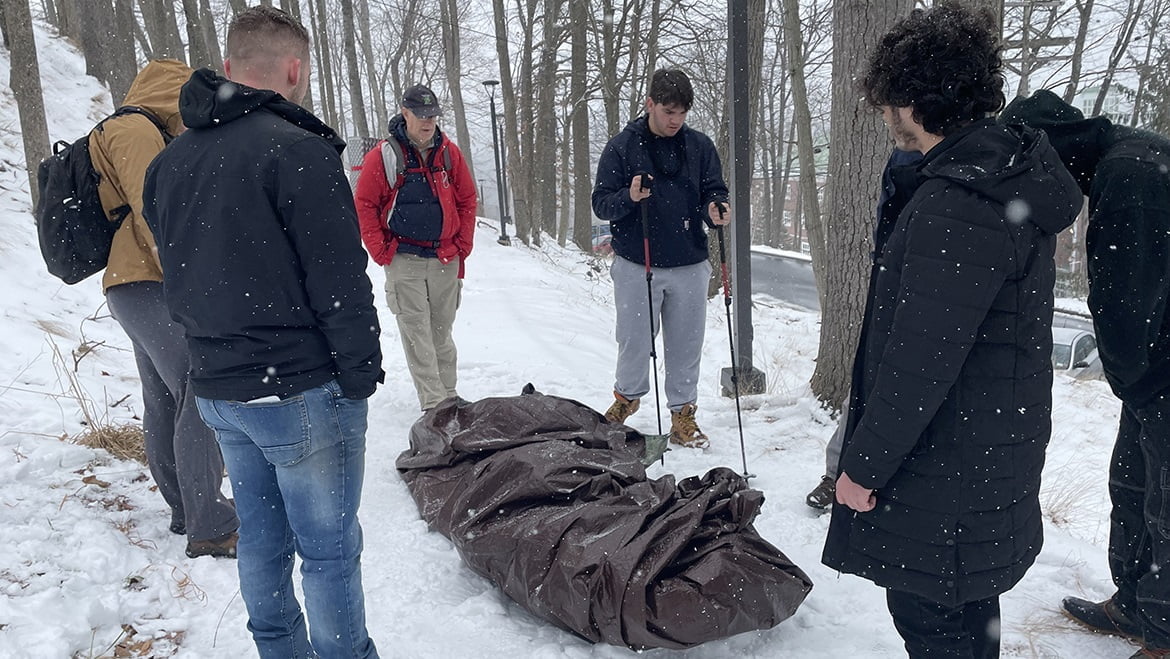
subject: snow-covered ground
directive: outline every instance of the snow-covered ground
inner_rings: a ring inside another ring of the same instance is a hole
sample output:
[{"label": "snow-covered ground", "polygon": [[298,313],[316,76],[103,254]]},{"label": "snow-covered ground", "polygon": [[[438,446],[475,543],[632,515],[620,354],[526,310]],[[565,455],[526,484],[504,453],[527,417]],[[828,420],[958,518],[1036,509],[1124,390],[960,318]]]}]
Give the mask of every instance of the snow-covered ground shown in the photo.
[{"label": "snow-covered ground", "polygon": [[[0,327],[5,346],[0,389],[0,657],[84,657],[117,656],[254,657],[232,560],[186,559],[183,539],[166,531],[170,515],[144,467],[70,442],[82,429],[82,412],[69,384],[75,379],[101,419],[131,422],[143,407],[129,342],[105,310],[98,276],[69,288],[47,274],[40,259],[29,205],[16,110],[10,90],[0,87]],[[828,516],[816,516],[802,501],[823,472],[823,447],[835,426],[807,389],[817,345],[818,317],[767,298],[754,300],[755,365],[767,373],[767,392],[743,399],[743,429],[753,484],[768,496],[756,528],[810,574],[815,586],[799,613],[773,630],[747,634],[680,652],[648,651],[646,656],[798,658],[904,656],[879,589],[865,580],[828,570],[819,561]],[[528,614],[463,566],[447,539],[427,529],[393,466],[419,413],[393,320],[382,299],[383,272],[370,267],[382,320],[387,383],[372,397],[366,485],[361,513],[367,542],[363,565],[369,627],[384,657],[626,657],[634,654],[624,648],[591,645]],[[468,399],[517,394],[525,383],[603,409],[610,402],[614,354],[612,289],[605,267],[574,250],[498,246],[491,226],[483,227],[471,259],[455,333],[460,352],[460,393]],[[1059,602],[1067,593],[1098,599],[1111,594],[1105,551],[1108,528],[1106,472],[1119,406],[1103,382],[1057,378],[1053,430],[1042,494],[1046,520],[1046,547],[1022,583],[1003,597],[1003,657],[1125,657],[1135,649],[1125,641],[1081,632],[1059,614]],[[718,393],[718,370],[729,364],[723,301],[709,304],[698,420],[713,442],[709,451],[675,450],[651,474],[699,475],[712,467],[741,465],[734,403]],[[85,72],[79,56],[62,43],[37,32],[53,139],[79,136],[111,106],[109,96]],[[629,423],[648,432],[656,430],[653,404],[645,404]],[[8,80],[8,55],[0,51],[0,80]]]}]

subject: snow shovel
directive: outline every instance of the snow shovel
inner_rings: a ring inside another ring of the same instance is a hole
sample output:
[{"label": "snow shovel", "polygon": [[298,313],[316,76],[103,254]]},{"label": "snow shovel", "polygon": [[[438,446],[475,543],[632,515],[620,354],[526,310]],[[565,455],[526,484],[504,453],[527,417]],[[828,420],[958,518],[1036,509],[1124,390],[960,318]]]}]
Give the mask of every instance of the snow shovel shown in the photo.
[{"label": "snow shovel", "polygon": [[[650,326],[650,352],[655,396],[656,414],[658,435],[645,435],[645,454],[641,462],[646,465],[652,464],[658,458],[664,466],[664,454],[668,449],[668,436],[663,434],[656,356],[652,286],[651,256],[649,238],[649,210],[647,201],[644,199],[639,202],[641,212],[648,305],[648,315]],[[649,172],[637,172],[642,192],[650,189],[652,179]]]},{"label": "snow shovel", "polygon": [[[731,365],[731,378],[735,401],[743,470],[742,476],[746,479],[755,478],[754,474],[749,473],[746,461],[746,452],[743,433],[739,390],[738,385],[738,366],[735,353],[731,317],[731,308],[732,300],[729,273],[726,257],[725,238],[722,225],[716,225],[708,219],[708,225],[715,229],[718,239],[723,291],[729,340]],[[727,209],[723,202],[715,202],[721,218],[725,215]]]}]

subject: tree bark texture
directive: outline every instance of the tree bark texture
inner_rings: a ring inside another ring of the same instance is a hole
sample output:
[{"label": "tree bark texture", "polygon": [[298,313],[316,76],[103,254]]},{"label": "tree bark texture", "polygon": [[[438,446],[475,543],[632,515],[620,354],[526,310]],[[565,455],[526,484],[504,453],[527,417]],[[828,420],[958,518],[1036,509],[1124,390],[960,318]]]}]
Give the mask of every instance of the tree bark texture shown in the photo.
[{"label": "tree bark texture", "polygon": [[[352,135],[356,136],[367,137],[371,135],[367,118],[356,47],[354,38],[346,38],[343,45],[345,57],[352,117],[353,121]],[[353,35],[355,31],[354,9],[352,0],[341,0],[343,30],[346,35]]]},{"label": "tree bark texture", "polygon": [[[810,387],[815,395],[833,409],[839,408],[849,389],[852,366],[864,313],[870,268],[875,209],[881,173],[892,147],[884,125],[856,90],[855,72],[864,71],[871,50],[894,22],[912,10],[913,0],[834,0],[834,14],[831,143],[825,205],[824,242],[818,259],[817,248],[813,250],[814,266],[820,261],[818,284],[823,283],[820,295],[822,317],[818,355]],[[821,240],[810,232],[811,242]]]},{"label": "tree bark texture", "polygon": [[[452,112],[446,123],[455,125],[456,140],[461,149],[470,155],[472,146],[467,122],[462,87],[462,61],[460,23],[460,0],[440,0],[441,6],[444,60],[447,85],[451,96]],[[468,157],[466,161],[473,180],[476,178],[473,158]]]},{"label": "tree bark texture", "polygon": [[174,59],[186,62],[186,55],[178,30],[176,17],[173,3],[162,0],[139,0],[139,5],[143,18],[143,25],[150,44],[149,54],[151,58],[165,58]]},{"label": "tree bark texture", "polygon": [[0,18],[7,27],[10,44],[10,85],[17,104],[31,201],[34,208],[38,202],[37,169],[41,161],[50,154],[50,149],[37,53],[28,0],[3,0],[3,14]]},{"label": "tree bark texture", "polygon": [[[569,128],[565,136],[566,142],[572,143],[572,161],[571,165],[573,212],[573,242],[586,253],[592,253],[592,218],[591,195],[593,176],[591,169],[587,68],[587,49],[588,0],[569,0],[571,39],[570,109]],[[566,159],[564,166],[568,169],[570,164]]]}]

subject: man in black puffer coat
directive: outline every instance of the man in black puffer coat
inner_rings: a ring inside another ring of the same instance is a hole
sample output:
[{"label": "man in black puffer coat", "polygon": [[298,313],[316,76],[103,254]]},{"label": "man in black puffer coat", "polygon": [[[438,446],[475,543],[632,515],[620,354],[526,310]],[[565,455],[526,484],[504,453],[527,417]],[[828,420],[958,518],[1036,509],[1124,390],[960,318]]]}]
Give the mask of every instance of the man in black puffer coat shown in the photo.
[{"label": "man in black puffer coat", "polygon": [[984,116],[1003,107],[1002,68],[992,15],[946,1],[927,11],[916,10],[884,36],[871,57],[862,85],[868,101],[880,109],[898,148],[923,152],[918,189],[891,226],[878,227],[867,307],[853,374],[851,400],[833,512],[823,557],[827,566],[864,577],[887,589],[887,604],[910,657],[997,657],[999,596],[1018,582],[1041,549],[1042,529],[1038,492],[1050,426],[1052,372],[1050,363],[1055,234],[1072,223],[1081,203],[1076,185],[1041,132],[1003,128]]},{"label": "man in black puffer coat", "polygon": [[1170,657],[1170,583],[1155,566],[1170,564],[1170,502],[1165,495],[1166,474],[1170,472],[1170,196],[1170,138],[1150,132],[1116,125],[1104,117],[1087,118],[1050,91],[1040,90],[1030,98],[1015,99],[999,118],[1003,124],[1021,124],[1044,130],[1089,201],[1090,222],[1086,237],[1090,303],[1104,374],[1122,404],[1120,425],[1110,467],[1109,486],[1112,503],[1109,562],[1117,593],[1101,603],[1069,597],[1062,604],[1070,616],[1095,630],[1142,640],[1142,657]]}]

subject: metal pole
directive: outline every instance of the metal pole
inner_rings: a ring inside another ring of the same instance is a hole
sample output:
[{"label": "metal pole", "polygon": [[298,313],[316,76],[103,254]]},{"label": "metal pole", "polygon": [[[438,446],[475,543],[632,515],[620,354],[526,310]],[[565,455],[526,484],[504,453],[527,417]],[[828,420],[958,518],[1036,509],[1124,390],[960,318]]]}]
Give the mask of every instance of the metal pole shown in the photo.
[{"label": "metal pole", "polygon": [[511,222],[510,211],[510,199],[507,193],[508,187],[508,183],[506,167],[506,142],[503,138],[503,129],[501,125],[500,130],[501,143],[500,150],[501,174],[504,205],[503,207],[504,221],[506,223]]},{"label": "metal pole", "polygon": [[497,189],[500,217],[500,236],[497,242],[502,245],[509,245],[510,241],[506,229],[507,218],[506,201],[501,154],[498,136],[496,114],[494,100],[495,86],[499,84],[496,80],[487,80],[482,83],[489,92],[489,107],[491,116],[493,151],[495,163],[497,182]]}]

